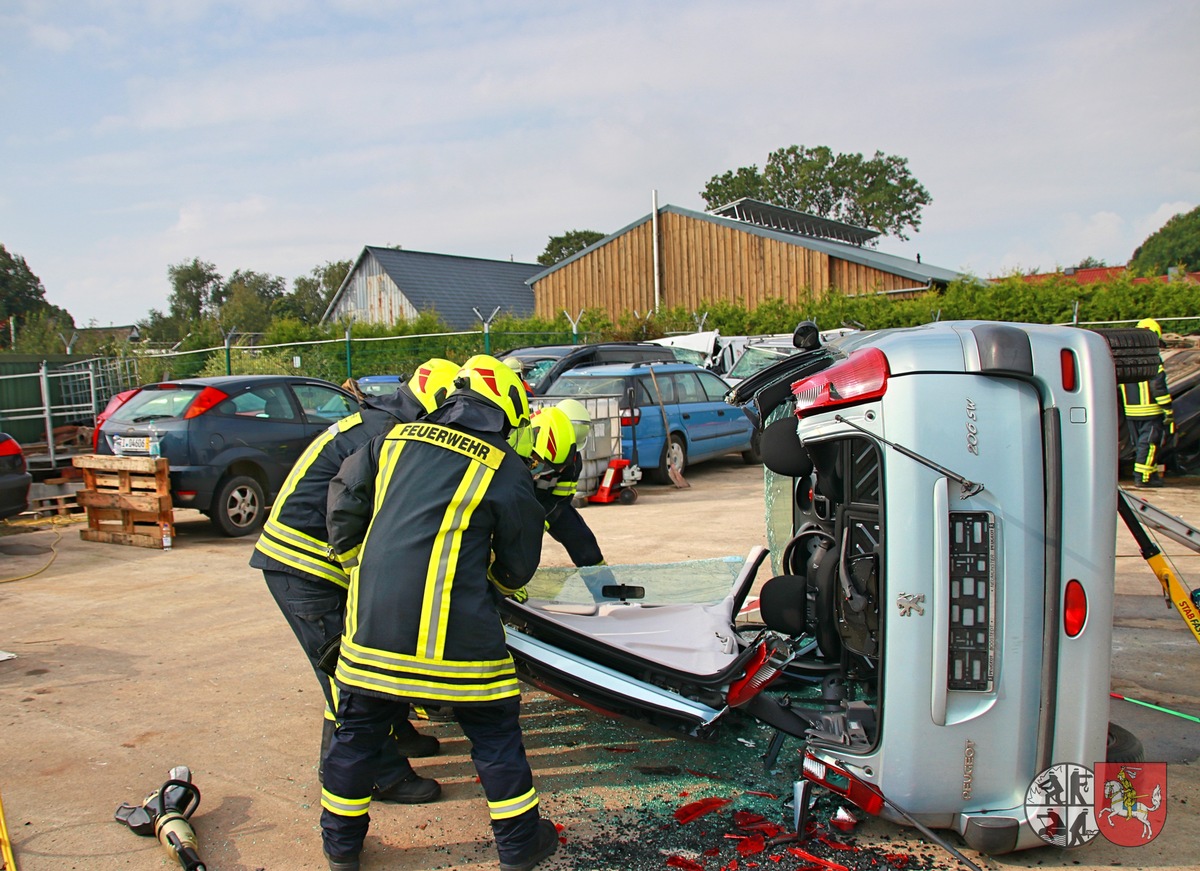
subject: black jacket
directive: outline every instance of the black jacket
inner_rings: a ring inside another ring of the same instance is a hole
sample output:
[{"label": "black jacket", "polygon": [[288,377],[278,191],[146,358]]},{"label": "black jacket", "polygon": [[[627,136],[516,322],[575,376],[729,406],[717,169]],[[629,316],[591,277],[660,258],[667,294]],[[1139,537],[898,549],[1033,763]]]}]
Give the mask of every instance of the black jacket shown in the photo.
[{"label": "black jacket", "polygon": [[451,705],[489,703],[520,695],[515,672],[496,605],[501,595],[510,595],[529,581],[539,563],[544,515],[525,464],[504,440],[505,420],[497,408],[464,392],[456,394],[423,421],[398,425],[347,459],[329,487],[328,538],[351,576],[346,622],[335,678],[344,688],[377,696]]},{"label": "black jacket", "polygon": [[338,561],[330,556],[327,535],[326,513],[329,485],[345,458],[376,436],[388,431],[398,422],[411,422],[424,414],[424,408],[405,384],[388,397],[370,397],[363,401],[361,411],[334,424],[318,435],[296,462],[280,490],[251,558],[250,565],[255,568],[282,572],[330,582],[344,588],[349,584],[347,574]]}]

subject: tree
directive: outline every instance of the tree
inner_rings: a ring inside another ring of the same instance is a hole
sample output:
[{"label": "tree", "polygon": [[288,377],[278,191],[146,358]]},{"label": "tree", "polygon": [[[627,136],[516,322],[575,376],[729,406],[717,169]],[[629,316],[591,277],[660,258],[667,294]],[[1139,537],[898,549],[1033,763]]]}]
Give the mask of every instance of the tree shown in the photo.
[{"label": "tree", "polygon": [[1103,268],[1108,266],[1104,259],[1098,259],[1089,255],[1079,262],[1075,268],[1078,269]]},{"label": "tree", "polygon": [[286,281],[283,277],[247,270],[235,270],[224,284],[221,298],[212,300],[215,305],[223,305],[238,289],[244,289],[253,293],[269,308],[273,302],[283,297],[286,293]]},{"label": "tree", "polygon": [[546,266],[551,266],[564,260],[604,238],[606,234],[591,230],[572,230],[560,236],[554,236],[550,237],[544,252],[537,257],[537,263]]},{"label": "tree", "polygon": [[0,243],[0,329],[0,347],[9,347],[14,332],[19,334],[22,326],[30,316],[50,307],[45,298],[45,290],[40,279],[31,271],[23,257],[9,253],[4,245]]},{"label": "tree", "polygon": [[334,294],[344,281],[353,265],[351,260],[327,261],[323,266],[314,267],[308,275],[294,279],[292,293],[284,296],[274,302],[271,311],[275,318],[292,318],[304,324],[312,326],[318,324]]},{"label": "tree", "polygon": [[877,151],[869,160],[861,154],[836,154],[829,148],[794,145],[771,153],[762,173],[753,165],[712,177],[700,194],[710,210],[742,197],[751,197],[768,203],[830,219],[877,230],[883,234],[907,240],[907,230],[918,231],[921,209],[932,201],[928,192],[910,173],[907,159]]},{"label": "tree", "polygon": [[1129,270],[1142,274],[1156,276],[1165,274],[1170,267],[1181,266],[1188,272],[1200,271],[1200,206],[1188,212],[1177,214],[1171,218],[1157,231],[1149,236],[1134,252],[1129,264]]},{"label": "tree", "polygon": [[220,309],[220,323],[224,331],[235,330],[240,333],[264,333],[271,323],[270,304],[250,287],[240,284],[235,285]]},{"label": "tree", "polygon": [[213,264],[194,258],[191,262],[185,262],[168,266],[168,273],[173,289],[168,298],[169,312],[171,316],[186,324],[198,322],[204,314],[217,308],[223,301],[223,280]]}]

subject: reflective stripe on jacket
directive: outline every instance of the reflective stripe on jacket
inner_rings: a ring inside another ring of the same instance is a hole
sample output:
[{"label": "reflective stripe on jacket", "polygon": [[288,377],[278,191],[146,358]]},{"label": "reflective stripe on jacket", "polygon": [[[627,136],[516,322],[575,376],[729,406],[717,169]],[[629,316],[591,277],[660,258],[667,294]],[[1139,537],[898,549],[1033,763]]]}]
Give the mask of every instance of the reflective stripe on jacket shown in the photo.
[{"label": "reflective stripe on jacket", "polygon": [[488,703],[520,695],[515,671],[496,606],[499,595],[513,592],[529,580],[540,560],[543,517],[528,469],[499,433],[421,422],[398,426],[346,460],[331,486],[328,523],[331,546],[341,553],[358,549],[358,562],[351,570],[346,624],[336,676],[340,684],[355,692],[444,704]]},{"label": "reflective stripe on jacket", "polygon": [[250,561],[251,567],[285,572],[332,583],[346,589],[350,585],[345,563],[329,553],[326,517],[329,484],[345,459],[375,436],[387,431],[399,421],[414,420],[422,409],[415,398],[398,390],[396,395],[383,400],[378,407],[370,406],[333,424],[315,438],[294,465],[276,498]]},{"label": "reflective stripe on jacket", "polygon": [[1159,417],[1172,411],[1172,400],[1167,385],[1164,367],[1160,366],[1158,372],[1154,379],[1138,383],[1128,383],[1121,386],[1125,417],[1130,418]]}]

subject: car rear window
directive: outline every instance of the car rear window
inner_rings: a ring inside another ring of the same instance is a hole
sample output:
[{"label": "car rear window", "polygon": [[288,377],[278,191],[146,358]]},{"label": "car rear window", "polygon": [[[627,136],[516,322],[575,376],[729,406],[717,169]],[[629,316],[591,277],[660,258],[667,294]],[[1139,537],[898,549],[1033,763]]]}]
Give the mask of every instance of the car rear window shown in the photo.
[{"label": "car rear window", "polygon": [[155,420],[181,417],[195,398],[202,391],[202,386],[182,385],[160,388],[151,386],[144,388],[115,410],[110,416],[110,420],[131,423],[145,422]]},{"label": "car rear window", "polygon": [[620,396],[625,393],[625,380],[619,376],[589,376],[573,375],[568,373],[560,377],[553,385],[553,395],[597,395]]}]

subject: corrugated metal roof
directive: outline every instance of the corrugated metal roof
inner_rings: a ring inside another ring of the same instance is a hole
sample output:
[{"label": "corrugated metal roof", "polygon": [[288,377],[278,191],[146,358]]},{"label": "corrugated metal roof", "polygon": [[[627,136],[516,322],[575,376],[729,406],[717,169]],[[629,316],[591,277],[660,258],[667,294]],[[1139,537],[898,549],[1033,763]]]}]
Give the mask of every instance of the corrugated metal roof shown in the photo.
[{"label": "corrugated metal roof", "polygon": [[[962,277],[959,272],[860,246],[765,228],[734,219],[668,205],[661,208],[659,212],[675,214],[728,227],[740,231],[817,251],[850,262],[856,263],[910,279],[919,284],[945,284]],[[652,219],[648,214],[571,256],[528,279],[531,284]]]},{"label": "corrugated metal roof", "polygon": [[355,265],[331,301],[323,318],[335,309],[359,264],[367,254],[372,255],[404,295],[418,311],[434,309],[453,330],[469,329],[480,324],[474,312],[474,306],[486,317],[497,307],[518,317],[530,317],[534,311],[534,296],[526,280],[544,268],[540,264],[490,260],[372,246],[366,246]]}]

